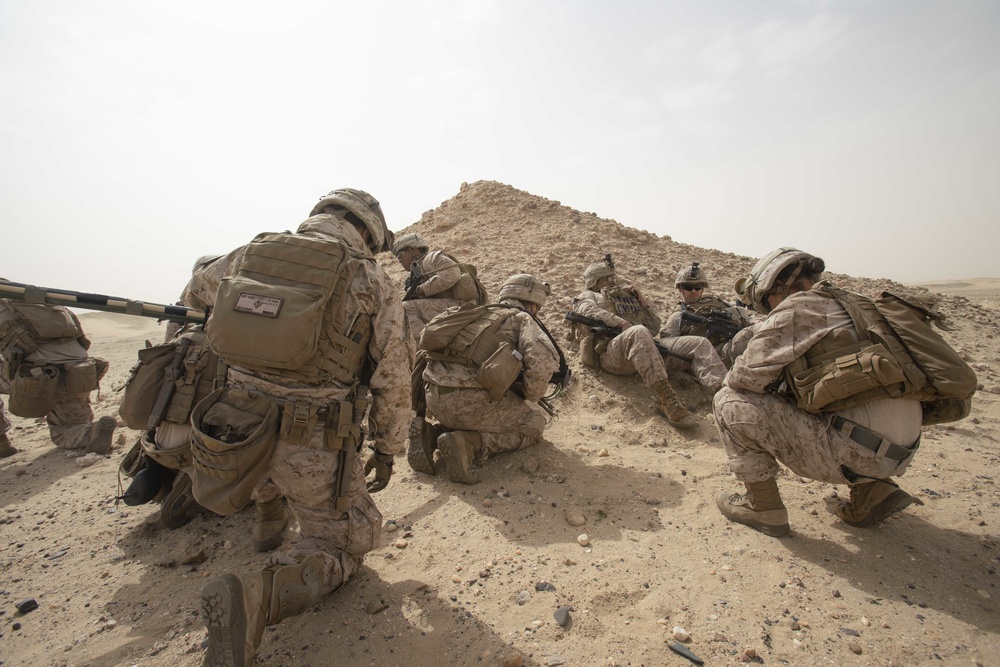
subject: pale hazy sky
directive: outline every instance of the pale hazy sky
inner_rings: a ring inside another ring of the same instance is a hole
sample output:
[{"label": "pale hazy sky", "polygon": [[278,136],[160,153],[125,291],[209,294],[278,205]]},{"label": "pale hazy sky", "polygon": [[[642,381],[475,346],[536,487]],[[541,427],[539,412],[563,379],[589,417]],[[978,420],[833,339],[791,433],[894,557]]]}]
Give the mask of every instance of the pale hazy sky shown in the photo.
[{"label": "pale hazy sky", "polygon": [[172,303],[199,255],[225,252],[262,232],[296,227],[320,195],[335,187],[362,187],[381,201],[391,228],[399,230],[456,193],[463,181],[493,180],[683,242],[755,257],[787,244],[821,255],[832,272],[909,281],[1000,275],[1000,2],[967,0],[829,1],[795,0],[588,1],[516,0],[297,2],[150,0],[0,0],[0,276],[16,281]]}]

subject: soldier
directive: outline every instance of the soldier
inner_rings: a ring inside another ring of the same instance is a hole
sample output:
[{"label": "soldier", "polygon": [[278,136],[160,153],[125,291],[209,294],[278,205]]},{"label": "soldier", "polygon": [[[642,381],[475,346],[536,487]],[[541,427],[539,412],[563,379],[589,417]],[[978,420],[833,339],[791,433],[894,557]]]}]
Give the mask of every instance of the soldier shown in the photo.
[{"label": "soldier", "polygon": [[594,366],[616,375],[630,375],[638,373],[646,386],[650,387],[656,394],[661,412],[672,425],[684,427],[691,426],[696,422],[694,415],[682,405],[669,381],[665,363],[651,333],[660,329],[660,319],[651,309],[638,289],[631,285],[618,285],[615,268],[609,261],[589,265],[584,274],[586,290],[574,299],[571,309],[577,314],[599,321],[622,332],[608,340],[597,340],[593,335],[581,334],[578,325],[574,325],[574,334],[581,337],[581,352],[584,364]]},{"label": "soldier", "polygon": [[857,349],[859,334],[847,310],[819,280],[825,268],[823,260],[793,248],[782,248],[759,260],[749,276],[737,283],[737,291],[758,312],[767,317],[755,323],[745,351],[736,360],[714,402],[715,415],[733,474],[747,487],[744,494],[721,493],[716,502],[723,515],[775,538],[789,534],[788,516],[775,479],[779,460],[796,474],[809,479],[851,486],[850,501],[835,509],[838,516],[851,526],[867,527],[919,501],[904,491],[890,477],[904,473],[918,447],[922,418],[921,401],[907,398],[861,397],[854,405],[823,414],[810,413],[785,399],[778,384],[797,372],[788,370],[793,366],[802,371],[825,359],[837,357],[837,350]]},{"label": "soldier", "polygon": [[[365,554],[379,545],[382,519],[368,492],[383,489],[391,477],[394,455],[402,451],[406,426],[410,367],[401,299],[372,255],[390,248],[391,238],[379,203],[363,190],[340,189],[323,196],[295,234],[263,234],[230,255],[207,328],[213,347],[229,365],[226,388],[201,402],[193,415],[196,499],[211,509],[233,511],[253,487],[255,474],[270,478],[284,496],[299,525],[299,536],[260,573],[218,576],[202,589],[202,607],[209,634],[205,666],[251,665],[264,628],[302,611],[344,584],[359,569]],[[358,453],[363,436],[360,428],[370,405],[375,450],[364,468]],[[232,466],[242,474],[227,485],[212,475],[213,465]],[[374,469],[375,478],[366,489],[365,473]]]},{"label": "soldier", "polygon": [[470,266],[460,263],[456,258],[442,250],[430,251],[427,241],[415,233],[409,233],[397,238],[391,249],[402,267],[411,273],[406,282],[406,292],[403,298],[407,321],[413,341],[418,341],[423,328],[432,318],[451,307],[472,302],[482,305],[486,302],[485,289],[481,293],[478,281]]},{"label": "soldier", "polygon": [[[426,383],[426,410],[448,430],[437,438],[437,445],[446,461],[448,479],[465,484],[475,484],[479,480],[471,470],[473,460],[483,460],[494,454],[526,448],[539,443],[546,422],[544,416],[534,404],[544,395],[550,381],[560,365],[560,356],[554,343],[535,318],[551,291],[548,284],[529,274],[517,274],[510,277],[500,289],[500,304],[465,311],[453,308],[430,322],[421,339],[421,349],[427,353],[428,360],[422,377]],[[455,312],[470,312],[470,320],[440,347],[431,342],[437,324]],[[488,370],[499,370],[496,378]],[[456,344],[457,339],[464,341],[465,345]]]},{"label": "soldier", "polygon": [[[0,393],[10,394],[9,408],[12,414],[28,418],[45,416],[52,442],[62,449],[79,449],[103,455],[110,453],[116,418],[105,415],[94,422],[89,393],[97,388],[108,367],[106,360],[88,356],[90,345],[75,314],[65,307],[0,299],[0,352],[3,364],[0,374]],[[3,416],[3,439],[8,442],[1,450],[7,456],[17,453],[5,435],[10,423]]]},{"label": "soldier", "polygon": [[[694,262],[688,267],[682,268],[677,275],[674,285],[680,296],[680,309],[670,315],[664,327],[660,332],[661,341],[665,342],[679,336],[704,336],[710,341],[726,368],[731,367],[736,356],[732,340],[735,333],[752,323],[754,319],[752,314],[745,308],[731,304],[715,295],[705,293],[709,286],[708,275],[698,262]],[[719,323],[698,323],[687,320],[683,315],[686,311],[700,318],[719,318]]]}]

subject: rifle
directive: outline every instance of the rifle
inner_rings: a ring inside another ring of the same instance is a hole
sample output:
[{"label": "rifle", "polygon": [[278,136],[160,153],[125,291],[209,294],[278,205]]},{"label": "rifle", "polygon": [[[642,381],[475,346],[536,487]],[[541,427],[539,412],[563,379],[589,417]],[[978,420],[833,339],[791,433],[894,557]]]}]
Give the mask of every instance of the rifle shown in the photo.
[{"label": "rifle", "polygon": [[402,301],[408,301],[417,298],[417,288],[424,282],[425,278],[422,274],[419,261],[415,260],[410,264],[410,273],[404,284],[405,292]]},{"label": "rifle", "polygon": [[152,303],[131,300],[127,298],[42,287],[0,280],[0,298],[39,304],[45,304],[132,315],[192,324],[205,324],[207,320],[207,312],[183,306]]},{"label": "rifle", "polygon": [[709,338],[716,337],[723,340],[730,340],[743,328],[727,316],[724,311],[718,310],[712,310],[708,312],[707,316],[700,316],[689,310],[681,310],[681,315],[682,321],[695,324],[706,325]]},{"label": "rifle", "polygon": [[[621,333],[621,329],[616,327],[612,327],[597,319],[584,316],[572,311],[567,311],[565,318],[567,321],[583,325],[589,327],[592,334],[609,338],[613,338]],[[653,342],[660,354],[666,357],[673,357],[687,363],[691,363],[691,358],[672,352],[661,344],[654,337]]]}]

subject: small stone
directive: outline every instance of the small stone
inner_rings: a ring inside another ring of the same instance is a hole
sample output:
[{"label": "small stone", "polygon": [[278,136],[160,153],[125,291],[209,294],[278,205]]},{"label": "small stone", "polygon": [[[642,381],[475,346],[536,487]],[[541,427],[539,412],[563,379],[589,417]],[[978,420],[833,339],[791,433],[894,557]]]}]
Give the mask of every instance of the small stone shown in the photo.
[{"label": "small stone", "polygon": [[233,548],[233,542],[230,540],[225,540],[223,547],[224,549],[229,550]]},{"label": "small stone", "polygon": [[531,597],[530,592],[526,591],[521,591],[517,593],[515,600],[517,604],[522,606],[530,601]]},{"label": "small stone", "polygon": [[177,563],[175,559],[167,557],[162,557],[156,559],[153,563],[158,567],[170,569],[176,567]]},{"label": "small stone", "polygon": [[741,653],[738,658],[739,662],[744,663],[748,663],[752,661],[757,659],[757,652],[752,648],[745,648]]},{"label": "small stone", "polygon": [[729,641],[727,636],[719,632],[715,632],[712,636],[709,641],[716,642],[720,642],[724,643]]},{"label": "small stone", "polygon": [[585,547],[590,544],[590,538],[588,534],[585,533],[578,536],[577,541],[581,546]]},{"label": "small stone", "polygon": [[502,663],[503,667],[523,667],[523,657],[519,654],[507,657]]},{"label": "small stone", "polygon": [[387,532],[394,532],[398,530],[398,526],[394,523],[387,523],[384,527],[384,531]]},{"label": "small stone", "polygon": [[33,598],[29,598],[16,603],[15,604],[15,609],[22,614],[26,614],[38,608],[38,602]]},{"label": "small stone", "polygon": [[543,582],[535,583],[535,588],[536,592],[555,592],[556,590],[555,586],[548,582]]},{"label": "small stone", "polygon": [[671,634],[674,639],[684,642],[690,640],[690,634],[684,628],[679,626],[675,626],[672,630]]},{"label": "small stone", "polygon": [[560,626],[565,628],[570,623],[570,612],[573,608],[570,606],[561,606],[553,614],[554,619]]},{"label": "small stone", "polygon": [[[521,466],[521,470],[526,473],[531,474],[537,472],[540,466],[538,459],[529,456],[524,459]],[[521,656],[516,656],[518,660],[521,660]]]},{"label": "small stone", "polygon": [[989,592],[985,590],[979,589],[977,589],[976,592],[977,596],[985,600],[989,600],[991,597]]},{"label": "small stone", "polygon": [[388,604],[380,600],[367,603],[366,610],[369,615],[373,615],[378,613],[388,608]]},{"label": "small stone", "polygon": [[120,446],[124,446],[127,442],[126,437],[124,433],[120,433],[117,437],[116,442],[116,444]]},{"label": "small stone", "polygon": [[489,498],[485,498],[482,502],[483,507],[492,507],[494,503],[493,499]]},{"label": "small stone", "polygon": [[841,632],[846,635],[856,637],[860,637],[860,632],[852,628],[840,628]]},{"label": "small stone", "polygon": [[589,448],[584,445],[579,445],[577,448],[577,452],[585,454],[590,452]]},{"label": "small stone", "polygon": [[203,549],[194,550],[188,551],[180,563],[184,565],[198,564],[206,562],[208,558]]},{"label": "small stone", "polygon": [[604,448],[602,448],[602,449],[598,451],[597,456],[600,457],[608,457],[609,453],[608,449]]},{"label": "small stone", "polygon": [[868,627],[870,626],[870,620],[866,617],[862,617],[860,621],[863,626]]},{"label": "small stone", "polygon": [[727,564],[722,567],[723,570],[728,571],[733,571],[734,567],[731,565]]},{"label": "small stone", "polygon": [[855,654],[859,655],[862,654],[862,647],[858,641],[854,640],[849,640],[848,645],[849,649]]},{"label": "small stone", "polygon": [[834,598],[840,598],[841,596],[841,594],[839,590],[834,590],[832,594]]},{"label": "small stone", "polygon": [[462,579],[457,575],[453,575],[452,578],[452,582],[455,583],[461,583]]},{"label": "small stone", "polygon": [[12,624],[11,628],[15,631],[20,630],[22,626],[20,622],[16,622]]},{"label": "small stone", "polygon": [[394,546],[399,549],[404,549],[408,546],[408,542],[404,539],[400,539],[395,541]]},{"label": "small stone", "polygon": [[586,516],[577,511],[566,511],[564,516],[568,524],[575,527],[579,527],[585,525],[586,521]]}]

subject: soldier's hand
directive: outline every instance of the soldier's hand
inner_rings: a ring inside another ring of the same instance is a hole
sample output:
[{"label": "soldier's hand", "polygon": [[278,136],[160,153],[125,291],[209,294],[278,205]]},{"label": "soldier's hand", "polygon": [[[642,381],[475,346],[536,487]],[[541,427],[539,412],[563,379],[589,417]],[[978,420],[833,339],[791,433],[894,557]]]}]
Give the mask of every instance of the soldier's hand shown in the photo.
[{"label": "soldier's hand", "polygon": [[373,480],[367,482],[367,489],[369,493],[375,493],[385,488],[388,484],[392,474],[394,457],[390,454],[384,454],[371,447],[372,452],[367,461],[364,468],[364,473],[366,478],[374,469],[375,475]]}]

